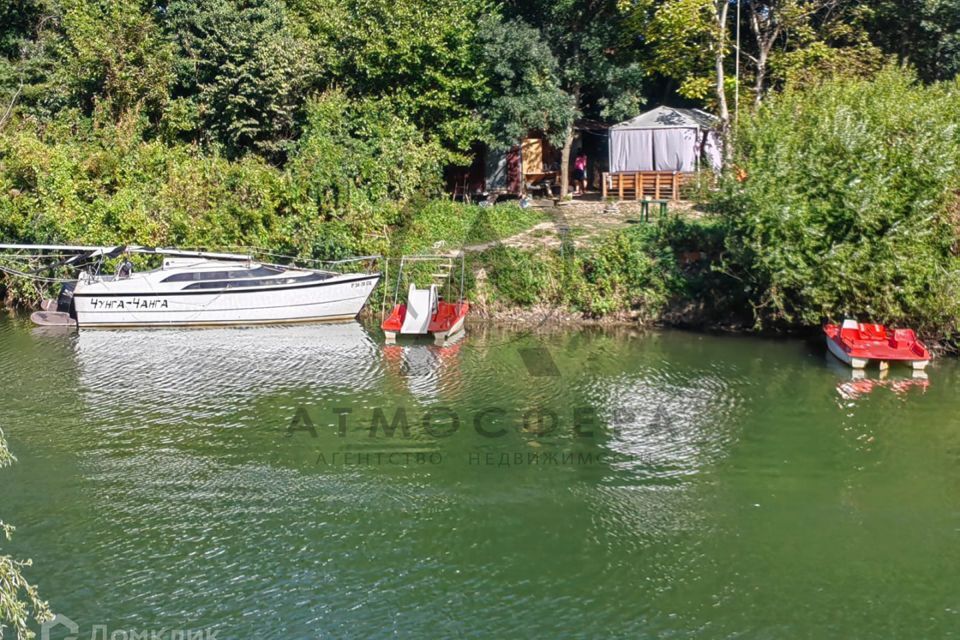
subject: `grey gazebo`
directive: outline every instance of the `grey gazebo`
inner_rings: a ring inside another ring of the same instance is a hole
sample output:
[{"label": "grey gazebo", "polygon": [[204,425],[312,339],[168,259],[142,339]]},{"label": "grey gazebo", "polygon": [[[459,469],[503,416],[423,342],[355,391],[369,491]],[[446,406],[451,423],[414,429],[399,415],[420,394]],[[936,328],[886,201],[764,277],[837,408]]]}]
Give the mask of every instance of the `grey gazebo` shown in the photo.
[{"label": "grey gazebo", "polygon": [[610,128],[609,154],[609,170],[612,174],[630,172],[676,172],[685,173],[698,171],[702,157],[714,169],[719,171],[721,158],[716,129],[718,118],[700,110],[668,107],[659,107]]},{"label": "grey gazebo", "polygon": [[679,199],[684,176],[697,172],[704,163],[716,171],[721,170],[721,156],[717,130],[718,118],[700,110],[668,107],[659,107],[613,126],[609,129],[609,172],[604,174],[603,191],[604,199],[612,192],[618,194],[620,201],[631,195],[634,199],[651,198],[658,200],[662,198]]}]

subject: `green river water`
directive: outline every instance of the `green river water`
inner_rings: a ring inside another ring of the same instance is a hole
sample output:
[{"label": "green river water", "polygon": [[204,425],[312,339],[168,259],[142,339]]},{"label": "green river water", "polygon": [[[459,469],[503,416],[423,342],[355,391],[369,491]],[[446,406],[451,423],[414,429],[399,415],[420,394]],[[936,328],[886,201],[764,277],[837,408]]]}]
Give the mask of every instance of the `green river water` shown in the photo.
[{"label": "green river water", "polygon": [[[882,380],[874,370],[862,381],[828,358],[820,341],[768,340],[667,331],[567,330],[533,335],[479,326],[457,345],[441,349],[425,344],[384,347],[380,332],[357,324],[216,330],[49,333],[9,316],[0,320],[2,426],[19,463],[0,472],[0,518],[18,527],[5,552],[35,560],[27,571],[53,609],[78,624],[80,638],[113,633],[208,634],[218,638],[411,637],[936,638],[960,635],[960,369],[954,360],[934,361],[925,380],[897,368]],[[408,423],[389,435],[375,418],[380,410],[390,424],[400,408]],[[68,637],[61,626],[49,638]]]}]

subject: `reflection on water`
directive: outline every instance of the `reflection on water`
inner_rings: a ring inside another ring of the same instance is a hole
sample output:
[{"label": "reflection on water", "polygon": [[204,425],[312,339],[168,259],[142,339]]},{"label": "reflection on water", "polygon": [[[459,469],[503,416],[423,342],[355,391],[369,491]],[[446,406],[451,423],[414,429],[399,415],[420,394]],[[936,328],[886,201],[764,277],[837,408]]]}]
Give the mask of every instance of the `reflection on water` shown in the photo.
[{"label": "reflection on water", "polygon": [[78,384],[89,406],[103,412],[113,407],[148,412],[154,421],[161,415],[173,422],[184,418],[185,408],[196,417],[208,417],[222,409],[234,411],[238,402],[255,401],[257,397],[289,388],[371,390],[382,375],[378,346],[360,323],[354,323],[193,330],[163,329],[136,331],[109,330],[81,331],[75,336],[75,354],[79,372]]},{"label": "reflection on water", "polygon": [[732,380],[710,369],[677,371],[668,365],[591,381],[589,394],[612,434],[606,445],[613,451],[622,455],[620,465],[644,476],[669,477],[696,473],[705,465],[713,462],[726,451],[736,435],[733,428],[741,400]]},{"label": "reflection on water", "polygon": [[915,371],[908,377],[891,376],[882,374],[876,377],[870,377],[864,372],[855,373],[851,380],[838,382],[837,391],[840,397],[845,400],[856,400],[879,389],[885,389],[901,396],[913,391],[925,393],[931,384],[926,373],[921,371]]},{"label": "reflection on water", "polygon": [[907,367],[896,365],[891,369],[854,369],[839,361],[835,357],[828,353],[826,357],[827,368],[838,377],[836,389],[840,399],[849,401],[856,400],[877,390],[888,390],[899,396],[914,392],[925,393],[931,384],[928,373],[922,370],[913,370]]},{"label": "reflection on water", "polygon": [[385,345],[381,348],[385,367],[389,375],[398,380],[402,380],[413,397],[422,402],[434,402],[452,394],[456,394],[462,382],[460,363],[461,341],[456,341],[443,346],[415,342]]},{"label": "reflection on water", "polygon": [[[0,516],[20,527],[9,551],[36,560],[29,573],[55,608],[80,622],[89,638],[93,623],[120,629],[211,629],[224,638],[374,637],[428,635],[475,638],[507,635],[652,637],[883,637],[947,636],[955,629],[955,583],[960,564],[960,518],[954,487],[960,486],[959,371],[954,362],[938,362],[926,380],[896,373],[859,379],[826,363],[822,345],[666,332],[587,330],[529,334],[479,327],[446,349],[416,342],[384,347],[379,332],[357,324],[210,330],[38,332],[17,321],[0,318],[0,387],[4,394],[3,426],[21,462],[0,473]],[[318,454],[412,451],[442,455],[442,464],[317,464]],[[412,435],[367,434],[374,409],[407,409]],[[460,415],[460,430],[448,436],[422,434],[419,416],[444,407]],[[523,430],[522,415],[547,411],[559,416],[559,429],[547,435]],[[297,407],[308,407],[317,435],[287,430]],[[497,437],[476,433],[471,418],[493,407],[504,415],[485,424]],[[571,419],[579,409],[592,411],[589,437],[576,433]],[[351,429],[338,434],[336,408],[350,409]]]}]

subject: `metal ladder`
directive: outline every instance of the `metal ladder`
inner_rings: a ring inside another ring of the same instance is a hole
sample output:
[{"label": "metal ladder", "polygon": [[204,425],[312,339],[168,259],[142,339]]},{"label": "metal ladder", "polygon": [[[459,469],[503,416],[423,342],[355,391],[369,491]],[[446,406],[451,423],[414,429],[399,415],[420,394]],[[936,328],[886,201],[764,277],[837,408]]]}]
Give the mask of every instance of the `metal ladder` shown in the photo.
[{"label": "metal ladder", "polygon": [[450,278],[453,267],[453,263],[452,259],[448,259],[438,265],[436,272],[431,274],[432,277],[436,284],[441,285],[445,283]]}]

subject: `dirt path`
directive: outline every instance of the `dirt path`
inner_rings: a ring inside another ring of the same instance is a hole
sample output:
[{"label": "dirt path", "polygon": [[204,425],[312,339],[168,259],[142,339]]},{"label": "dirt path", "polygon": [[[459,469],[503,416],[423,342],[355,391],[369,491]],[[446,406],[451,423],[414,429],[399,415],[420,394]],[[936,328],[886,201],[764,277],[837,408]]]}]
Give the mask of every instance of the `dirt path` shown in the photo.
[{"label": "dirt path", "polygon": [[[598,202],[578,202],[562,206],[543,205],[539,207],[552,219],[537,224],[529,229],[499,241],[493,241],[468,246],[463,249],[467,252],[479,252],[490,248],[499,243],[507,246],[521,248],[555,248],[560,246],[562,237],[565,233],[579,247],[590,244],[598,238],[618,229],[625,228],[633,224],[646,224],[639,218],[640,208],[639,203],[621,203],[618,214],[605,212],[605,204]],[[671,206],[671,213],[678,211],[688,211],[690,207],[688,203],[680,203]]]}]

